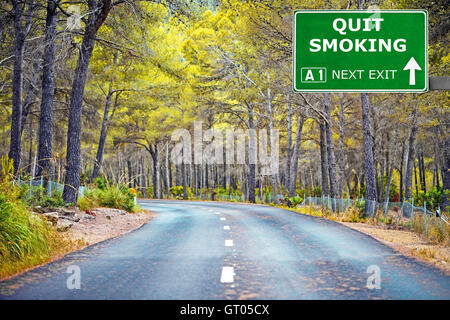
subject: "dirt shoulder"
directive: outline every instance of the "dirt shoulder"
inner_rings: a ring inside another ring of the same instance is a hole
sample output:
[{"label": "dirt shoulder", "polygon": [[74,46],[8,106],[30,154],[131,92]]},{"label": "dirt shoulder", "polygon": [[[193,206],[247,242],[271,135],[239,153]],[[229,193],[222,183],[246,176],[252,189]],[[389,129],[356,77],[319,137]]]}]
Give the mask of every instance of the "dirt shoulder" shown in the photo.
[{"label": "dirt shoulder", "polygon": [[128,213],[125,211],[117,209],[103,208],[97,208],[80,214],[80,222],[74,223],[66,233],[69,238],[75,241],[81,240],[84,244],[84,247],[127,233],[140,227],[152,219],[153,214],[147,211],[144,211],[140,213]]},{"label": "dirt shoulder", "polygon": [[381,225],[374,225],[359,223],[339,222],[341,224],[369,235],[400,253],[406,256],[411,257],[430,265],[437,267],[442,270],[448,275],[450,275],[450,248],[447,246],[432,244],[428,243],[418,235],[413,232],[405,230],[388,229],[388,227]]}]

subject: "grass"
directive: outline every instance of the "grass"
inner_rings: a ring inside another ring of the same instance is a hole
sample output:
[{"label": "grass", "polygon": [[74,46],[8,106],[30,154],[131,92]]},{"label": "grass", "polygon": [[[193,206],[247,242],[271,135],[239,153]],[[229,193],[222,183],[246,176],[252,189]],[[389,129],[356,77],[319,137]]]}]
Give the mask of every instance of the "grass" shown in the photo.
[{"label": "grass", "polygon": [[133,213],[141,211],[141,208],[134,203],[134,193],[130,190],[123,186],[107,185],[100,188],[94,188],[86,190],[83,197],[79,198],[77,204],[79,208],[83,211],[93,209],[99,207],[104,207],[120,209],[125,210],[128,212]]},{"label": "grass", "polygon": [[409,219],[399,219],[399,218],[389,214],[385,217],[382,211],[378,211],[375,217],[362,217],[360,210],[354,207],[350,207],[346,211],[338,213],[334,213],[325,208],[320,208],[312,206],[298,207],[294,207],[294,208],[281,205],[272,205],[274,206],[300,213],[324,218],[335,221],[357,223],[364,223],[374,225],[384,225],[406,230],[410,230],[416,233],[425,239],[428,243],[447,246],[450,246],[450,226],[444,222],[440,222],[439,218],[427,216],[426,228],[427,232],[425,232],[425,220],[423,214],[417,214],[414,216],[412,228],[410,228],[411,224]]},{"label": "grass", "polygon": [[73,242],[57,232],[56,228],[50,225],[38,215],[36,215],[29,211],[28,205],[20,199],[21,190],[17,187],[13,185],[11,160],[2,157],[2,170],[0,173],[0,279],[7,277],[23,270],[49,261],[57,256],[72,250],[78,246],[78,243]]}]

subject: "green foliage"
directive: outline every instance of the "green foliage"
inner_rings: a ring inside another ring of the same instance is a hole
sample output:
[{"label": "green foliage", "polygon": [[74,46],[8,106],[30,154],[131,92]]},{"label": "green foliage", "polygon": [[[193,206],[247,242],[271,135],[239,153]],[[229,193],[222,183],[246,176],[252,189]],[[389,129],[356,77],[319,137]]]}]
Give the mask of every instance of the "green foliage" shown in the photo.
[{"label": "green foliage", "polygon": [[285,197],[284,202],[285,203],[290,207],[296,207],[303,202],[304,198],[300,196],[296,196],[294,197]]},{"label": "green foliage", "polygon": [[226,195],[228,194],[228,190],[224,188],[221,186],[220,186],[215,189],[215,193],[219,195]]},{"label": "green foliage", "polygon": [[356,208],[357,208],[360,214],[364,214],[365,210],[365,200],[359,200],[359,199],[354,203],[356,204]]},{"label": "green foliage", "polygon": [[153,186],[149,186],[148,188],[147,186],[147,196],[151,198],[153,197],[153,193],[154,191]]},{"label": "green foliage", "polygon": [[176,197],[176,199],[182,199],[183,195],[183,186],[174,186],[170,188],[169,191],[172,196]]},{"label": "green foliage", "polygon": [[51,195],[48,194],[46,189],[40,186],[30,186],[29,183],[24,183],[17,188],[20,190],[20,199],[29,206],[32,207],[40,206],[43,207],[56,207],[69,206],[64,201],[62,197],[62,192],[57,191],[53,191]]},{"label": "green foliage", "polygon": [[419,190],[419,192],[414,194],[414,202],[416,206],[423,206],[424,202],[426,202],[426,205],[428,209],[436,210],[441,203],[443,202],[443,196],[444,192],[443,187],[439,186],[441,187],[435,187],[425,192],[423,190]]},{"label": "green foliage", "polygon": [[101,175],[97,177],[94,182],[97,187],[97,188],[102,190],[106,188],[107,183],[106,179],[102,176]]},{"label": "green foliage", "polygon": [[297,188],[296,190],[296,194],[302,197],[309,197],[310,195],[313,197],[319,197],[322,195],[322,191],[321,187],[317,187],[313,188],[309,188],[301,189]]},{"label": "green foliage", "polygon": [[80,210],[85,210],[92,209],[96,207],[104,207],[115,208],[125,210],[129,212],[135,212],[140,209],[134,204],[134,193],[129,189],[125,186],[106,185],[103,189],[96,188],[92,189],[87,189],[84,194],[84,196],[79,198],[77,204]]}]

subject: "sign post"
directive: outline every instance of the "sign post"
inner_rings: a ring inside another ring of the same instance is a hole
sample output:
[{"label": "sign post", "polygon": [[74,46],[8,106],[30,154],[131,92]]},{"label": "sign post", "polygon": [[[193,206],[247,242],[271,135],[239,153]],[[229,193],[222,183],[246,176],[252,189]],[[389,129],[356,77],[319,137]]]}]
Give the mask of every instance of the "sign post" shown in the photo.
[{"label": "sign post", "polygon": [[427,10],[379,10],[373,11],[351,10],[296,10],[294,14],[293,69],[294,77],[293,88],[296,92],[428,92],[428,58],[427,54],[428,46],[428,23]]}]

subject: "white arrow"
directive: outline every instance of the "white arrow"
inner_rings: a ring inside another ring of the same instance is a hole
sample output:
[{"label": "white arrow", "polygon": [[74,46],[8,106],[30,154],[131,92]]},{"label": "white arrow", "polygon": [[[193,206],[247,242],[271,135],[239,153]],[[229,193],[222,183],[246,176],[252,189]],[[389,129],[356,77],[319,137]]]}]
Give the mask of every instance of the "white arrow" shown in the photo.
[{"label": "white arrow", "polygon": [[414,58],[415,57],[411,57],[411,58],[403,69],[404,70],[408,70],[410,71],[409,84],[410,85],[415,85],[415,70],[422,70]]}]

